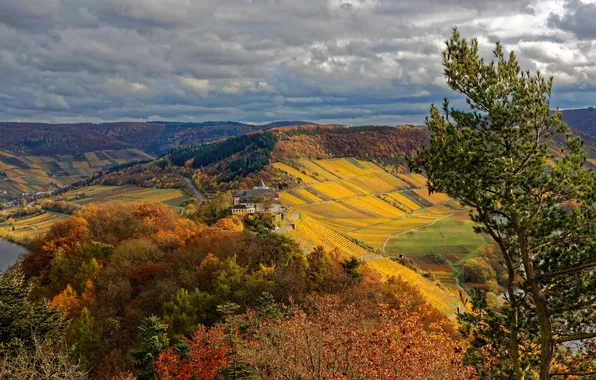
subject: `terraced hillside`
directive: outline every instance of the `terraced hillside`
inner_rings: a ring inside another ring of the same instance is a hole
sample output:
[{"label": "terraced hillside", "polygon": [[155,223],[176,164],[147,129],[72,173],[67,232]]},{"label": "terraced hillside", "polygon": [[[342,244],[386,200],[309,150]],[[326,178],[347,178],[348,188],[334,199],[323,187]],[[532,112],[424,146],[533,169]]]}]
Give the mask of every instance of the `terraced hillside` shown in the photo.
[{"label": "terraced hillside", "polygon": [[17,241],[25,241],[38,235],[48,232],[51,226],[56,223],[67,218],[68,216],[55,213],[46,212],[44,213],[18,219],[11,223],[6,223],[0,226],[0,237],[8,235],[13,239]]},{"label": "terraced hillside", "polygon": [[[368,246],[380,253],[395,257],[401,255],[411,258],[422,270],[431,272],[445,284],[454,286],[454,277],[462,260],[487,243],[482,236],[474,234],[465,210],[445,194],[435,193],[429,195],[425,187],[427,181],[423,176],[403,171],[394,175],[390,174],[374,163],[350,158],[315,160],[302,159],[273,164],[276,168],[296,177],[301,186],[279,193],[282,203],[303,216],[296,229],[302,230],[301,235],[316,236],[323,246],[337,246],[343,251],[359,256],[367,256],[361,250]],[[338,236],[357,247],[345,248],[328,236]]]},{"label": "terraced hillside", "polygon": [[289,232],[290,236],[299,242],[308,250],[321,245],[327,250],[337,249],[341,255],[347,258],[354,256],[366,262],[369,268],[384,277],[398,276],[418,287],[428,302],[447,315],[453,316],[455,308],[460,306],[457,297],[439,288],[431,281],[412,270],[395,262],[390,259],[368,251],[326,225],[322,221],[318,221],[304,214],[298,216],[295,214],[293,223],[296,229]]},{"label": "terraced hillside", "polygon": [[9,198],[18,196],[22,193],[27,193],[39,191],[45,191],[52,187],[56,188],[71,184],[100,171],[104,171],[113,166],[130,162],[151,159],[149,155],[137,149],[123,149],[81,153],[77,155],[36,156],[30,155],[20,155],[5,151],[0,151],[0,190],[5,190],[4,197]]},{"label": "terraced hillside", "polygon": [[91,186],[69,191],[63,194],[61,198],[68,202],[83,206],[91,203],[98,204],[115,201],[122,202],[137,202],[142,201],[156,203],[162,203],[177,211],[183,210],[182,204],[191,197],[183,193],[181,189],[162,189],[144,188],[131,185],[124,186]]}]

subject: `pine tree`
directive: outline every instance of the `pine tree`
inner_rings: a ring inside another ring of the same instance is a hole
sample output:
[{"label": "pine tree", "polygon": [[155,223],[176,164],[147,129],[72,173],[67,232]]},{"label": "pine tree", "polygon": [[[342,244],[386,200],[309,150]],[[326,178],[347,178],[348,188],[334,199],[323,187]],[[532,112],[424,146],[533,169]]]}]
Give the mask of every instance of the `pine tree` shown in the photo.
[{"label": "pine tree", "polygon": [[47,301],[34,302],[28,299],[33,287],[26,283],[24,274],[19,270],[9,272],[0,274],[0,357],[13,347],[22,350],[35,350],[35,341],[42,341],[46,344],[53,344],[58,342],[62,336],[66,324],[63,313],[55,309],[49,309]]},{"label": "pine tree", "polygon": [[163,319],[169,325],[174,337],[178,340],[182,340],[183,337],[191,337],[198,324],[210,325],[214,324],[217,318],[217,300],[215,296],[209,294],[196,289],[191,293],[182,288],[177,291],[171,298],[169,302],[164,303],[163,308]]},{"label": "pine tree", "polygon": [[133,366],[138,372],[138,379],[153,379],[155,375],[153,364],[161,353],[168,348],[169,340],[167,335],[168,325],[161,322],[159,318],[155,316],[151,316],[144,319],[142,323],[139,327],[140,335],[140,344],[137,348],[130,351]]},{"label": "pine tree", "polygon": [[86,307],[83,308],[70,336],[69,342],[73,347],[74,353],[80,358],[90,360],[92,357],[95,350],[100,346],[101,340],[101,336],[97,326],[95,324],[94,318]]},{"label": "pine tree", "polygon": [[[586,158],[580,139],[571,135],[559,112],[551,112],[550,102],[553,79],[546,79],[538,72],[522,71],[513,52],[506,54],[499,42],[494,51],[495,61],[486,62],[480,57],[477,40],[467,41],[455,29],[443,53],[444,72],[450,88],[466,96],[469,110],[464,111],[451,108],[445,99],[442,112],[433,105],[426,122],[430,133],[429,146],[419,153],[413,165],[424,170],[429,180],[429,191],[443,191],[473,210],[470,215],[477,231],[491,236],[499,247],[508,272],[507,294],[509,305],[506,316],[512,370],[518,379],[536,373],[542,379],[550,378],[553,358],[564,343],[596,338],[596,316],[594,312],[596,297],[596,222],[596,201],[595,180],[593,172],[584,166]],[[519,350],[533,346],[538,347],[538,363],[528,362]],[[564,146],[553,156],[551,148],[555,143]]]}]

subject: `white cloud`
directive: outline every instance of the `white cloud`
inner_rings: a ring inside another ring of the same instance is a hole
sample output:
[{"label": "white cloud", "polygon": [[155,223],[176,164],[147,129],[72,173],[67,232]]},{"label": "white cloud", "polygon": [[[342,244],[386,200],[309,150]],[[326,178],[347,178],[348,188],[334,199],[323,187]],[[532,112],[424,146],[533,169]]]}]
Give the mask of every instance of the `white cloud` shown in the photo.
[{"label": "white cloud", "polygon": [[120,77],[116,77],[112,78],[107,78],[105,85],[108,90],[114,94],[119,95],[137,95],[145,93],[149,90],[148,86],[142,83],[136,82],[127,81]]},{"label": "white cloud", "polygon": [[213,86],[211,85],[209,80],[186,77],[178,77],[180,84],[185,88],[199,93],[202,95],[207,95],[209,91],[213,89]]}]

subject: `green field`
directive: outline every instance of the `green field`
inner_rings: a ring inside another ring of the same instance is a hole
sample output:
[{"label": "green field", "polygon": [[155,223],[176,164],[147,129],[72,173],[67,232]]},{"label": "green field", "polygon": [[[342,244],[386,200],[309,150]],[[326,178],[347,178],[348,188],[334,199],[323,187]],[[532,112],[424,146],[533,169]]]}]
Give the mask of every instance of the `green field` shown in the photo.
[{"label": "green field", "polygon": [[394,256],[400,254],[410,257],[417,258],[433,254],[441,256],[451,263],[455,263],[468,253],[486,244],[485,240],[482,235],[475,234],[472,229],[473,223],[468,221],[438,220],[433,225],[416,229],[401,233],[389,239],[386,245],[386,252]]}]

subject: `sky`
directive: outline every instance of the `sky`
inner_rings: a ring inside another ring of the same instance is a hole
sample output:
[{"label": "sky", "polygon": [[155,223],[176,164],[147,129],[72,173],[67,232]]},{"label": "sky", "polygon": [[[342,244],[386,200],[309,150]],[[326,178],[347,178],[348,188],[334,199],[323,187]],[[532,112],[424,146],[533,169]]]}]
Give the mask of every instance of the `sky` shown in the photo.
[{"label": "sky", "polygon": [[483,56],[489,57],[497,39],[509,50],[515,50],[523,69],[538,70],[555,77],[552,105],[564,108],[580,108],[596,104],[596,0],[419,0],[413,1],[373,0],[0,0],[0,120],[54,122],[137,120],[170,120],[191,121],[228,120],[257,123],[279,120],[305,120],[353,125],[372,124],[422,124],[431,103],[439,103],[446,95],[461,105],[463,100],[449,90],[442,75],[441,50],[455,25],[465,38],[478,38]]}]

